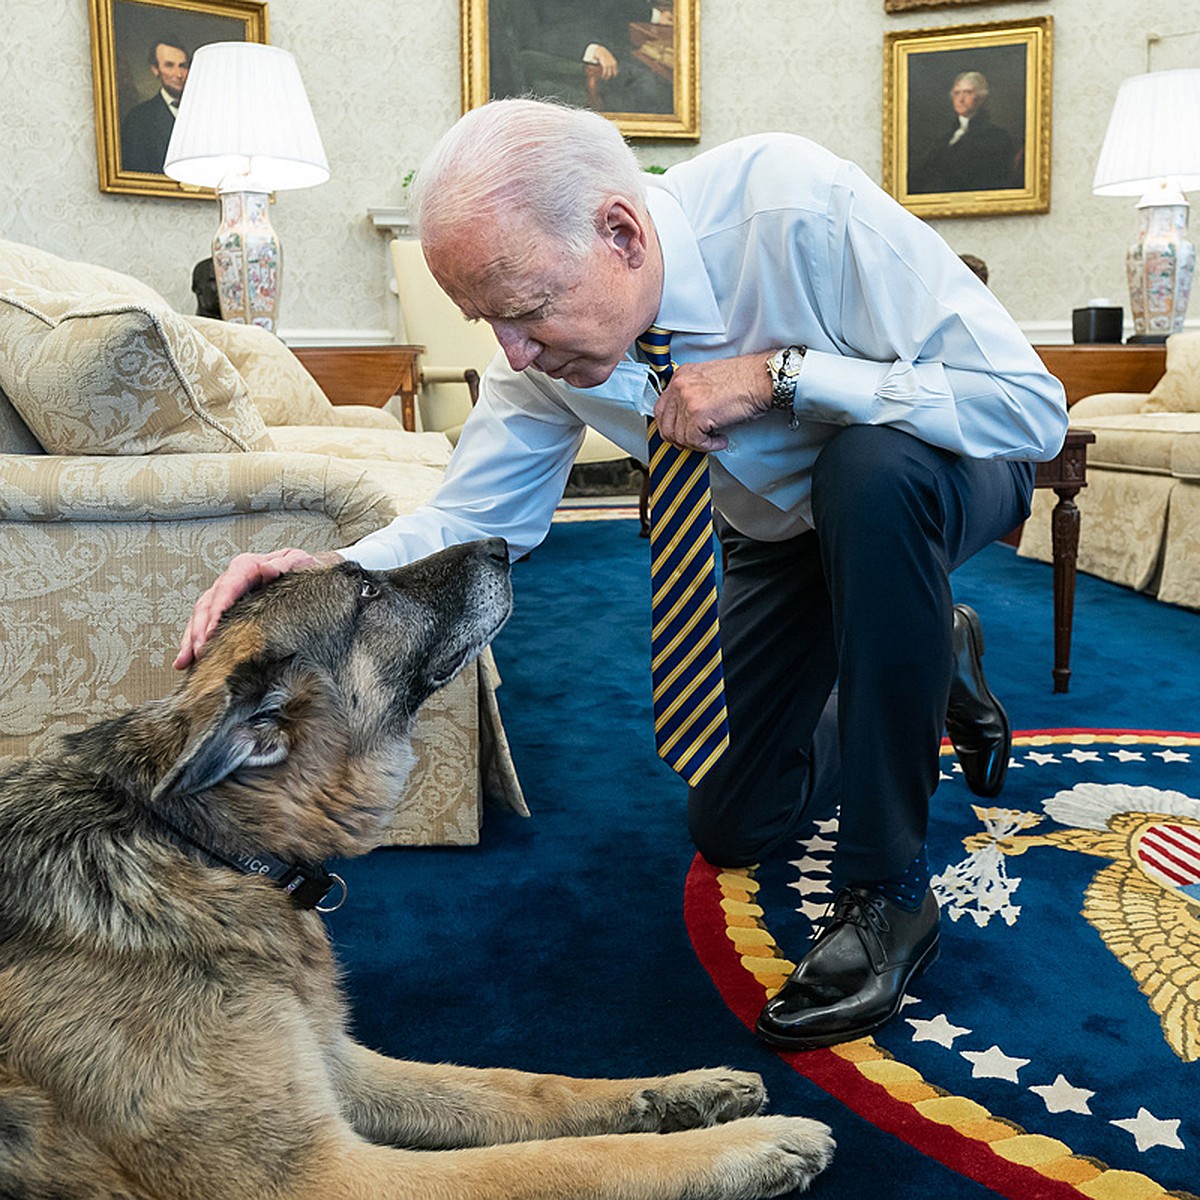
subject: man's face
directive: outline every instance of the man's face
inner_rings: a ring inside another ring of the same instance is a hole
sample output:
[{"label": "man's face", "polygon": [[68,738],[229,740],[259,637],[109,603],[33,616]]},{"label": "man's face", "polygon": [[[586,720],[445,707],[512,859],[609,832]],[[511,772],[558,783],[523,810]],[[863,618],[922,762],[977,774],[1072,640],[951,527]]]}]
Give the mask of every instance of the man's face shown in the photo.
[{"label": "man's face", "polygon": [[583,260],[568,256],[559,245],[525,221],[505,221],[495,218],[440,232],[424,246],[427,259],[437,281],[468,318],[488,322],[514,371],[530,367],[578,388],[593,387],[607,380],[638,334],[654,319],[659,297],[650,273],[634,265],[626,249],[627,237],[598,237]]},{"label": "man's face", "polygon": [[974,87],[968,83],[960,81],[953,85],[951,96],[953,106],[956,114],[962,117],[971,117],[979,106],[980,100]]},{"label": "man's face", "polygon": [[160,42],[155,48],[156,64],[152,66],[151,70],[167,93],[176,99],[180,97],[186,83],[190,66],[187,54],[183,49]]}]

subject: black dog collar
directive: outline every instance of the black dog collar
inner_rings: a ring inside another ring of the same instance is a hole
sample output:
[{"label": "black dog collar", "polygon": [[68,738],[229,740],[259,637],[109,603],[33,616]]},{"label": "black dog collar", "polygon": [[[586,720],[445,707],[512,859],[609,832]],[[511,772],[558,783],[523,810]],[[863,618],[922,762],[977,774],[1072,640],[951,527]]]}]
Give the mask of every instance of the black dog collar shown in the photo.
[{"label": "black dog collar", "polygon": [[[347,893],[345,881],[335,873],[327,872],[321,864],[289,864],[265,852],[239,852],[222,853],[181,829],[158,813],[152,814],[178,839],[197,852],[212,866],[224,866],[246,875],[268,878],[287,892],[294,907],[325,913],[335,911],[344,903]],[[325,905],[321,903],[336,886],[341,887],[341,894],[336,903]]]}]

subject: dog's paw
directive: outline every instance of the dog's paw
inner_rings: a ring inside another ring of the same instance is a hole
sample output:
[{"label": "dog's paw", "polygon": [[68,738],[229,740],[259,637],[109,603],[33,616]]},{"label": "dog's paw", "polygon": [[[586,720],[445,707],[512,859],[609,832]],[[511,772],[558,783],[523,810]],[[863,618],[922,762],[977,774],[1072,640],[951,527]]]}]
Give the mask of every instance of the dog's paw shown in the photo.
[{"label": "dog's paw", "polygon": [[670,1132],[709,1126],[756,1114],[765,1106],[767,1096],[761,1077],[756,1074],[718,1068],[688,1072],[666,1077],[639,1092],[633,1099],[633,1111],[637,1130],[649,1132]]},{"label": "dog's paw", "polygon": [[821,1122],[801,1117],[771,1116],[738,1121],[721,1132],[737,1139],[735,1145],[721,1157],[719,1169],[722,1176],[717,1182],[720,1195],[765,1197],[781,1195],[796,1190],[805,1190],[811,1182],[830,1162],[835,1148],[831,1130]]}]

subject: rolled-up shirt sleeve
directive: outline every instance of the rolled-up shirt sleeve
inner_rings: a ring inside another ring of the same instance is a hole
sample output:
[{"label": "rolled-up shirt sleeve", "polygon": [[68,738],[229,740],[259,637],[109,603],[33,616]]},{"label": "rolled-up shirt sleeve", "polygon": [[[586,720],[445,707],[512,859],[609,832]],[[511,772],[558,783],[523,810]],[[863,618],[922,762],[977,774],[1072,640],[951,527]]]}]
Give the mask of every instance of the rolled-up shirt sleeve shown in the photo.
[{"label": "rolled-up shirt sleeve", "polygon": [[482,378],[480,398],[464,426],[442,484],[427,506],[403,515],[339,553],[369,569],[392,569],[452,545],[498,535],[508,540],[510,557],[516,559],[540,543],[546,534],[585,431],[584,426],[532,373],[516,375],[497,359]]},{"label": "rolled-up shirt sleeve", "polygon": [[835,349],[810,347],[798,379],[796,409],[801,418],[832,424],[890,424],[929,443],[970,457],[1049,460],[1060,451],[1068,421],[1062,385],[1051,376],[1003,306],[927,225],[908,214],[880,211],[887,198],[852,165],[846,163],[829,208],[826,253],[827,301],[837,313]]}]

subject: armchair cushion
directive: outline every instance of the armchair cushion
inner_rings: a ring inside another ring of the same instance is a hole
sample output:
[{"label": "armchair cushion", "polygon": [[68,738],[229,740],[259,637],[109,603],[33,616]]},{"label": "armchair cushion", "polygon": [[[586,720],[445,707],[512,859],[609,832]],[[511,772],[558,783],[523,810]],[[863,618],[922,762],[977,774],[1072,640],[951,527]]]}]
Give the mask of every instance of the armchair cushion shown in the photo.
[{"label": "armchair cushion", "polygon": [[1200,332],[1185,332],[1169,336],[1166,345],[1166,371],[1149,395],[1142,407],[1142,412],[1200,412]]},{"label": "armchair cushion", "polygon": [[452,446],[443,432],[414,433],[398,428],[367,428],[293,425],[273,427],[270,431],[273,443],[278,450],[330,455],[342,459],[367,460],[377,462],[411,463],[442,470],[448,465]]},{"label": "armchair cushion", "polygon": [[35,283],[53,292],[79,293],[115,297],[135,301],[155,309],[169,308],[167,301],[153,288],[130,275],[94,264],[68,260],[39,248],[22,243],[0,240],[0,287],[11,281]]},{"label": "armchair cushion", "polygon": [[0,290],[0,385],[43,448],[53,454],[139,455],[150,453],[241,451],[270,448],[271,441],[241,378],[228,359],[169,308],[119,298],[49,291],[37,285],[8,279]]},{"label": "armchair cushion", "polygon": [[188,316],[184,319],[228,358],[245,382],[250,398],[267,426],[301,425],[324,425],[337,423],[332,405],[316,381],[284,343],[272,333],[259,327],[197,316]]}]

